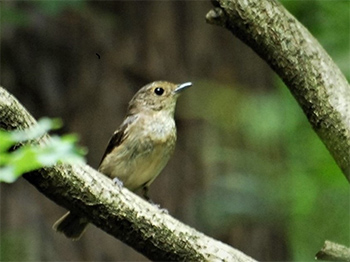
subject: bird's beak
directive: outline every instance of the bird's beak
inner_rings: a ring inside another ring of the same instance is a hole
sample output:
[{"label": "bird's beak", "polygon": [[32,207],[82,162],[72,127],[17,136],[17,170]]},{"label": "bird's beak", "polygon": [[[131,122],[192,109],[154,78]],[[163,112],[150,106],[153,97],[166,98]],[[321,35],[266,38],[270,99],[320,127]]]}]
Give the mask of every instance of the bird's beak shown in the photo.
[{"label": "bird's beak", "polygon": [[192,86],[192,83],[190,82],[185,82],[187,83],[179,84],[174,91],[174,93],[178,94],[179,93],[188,88]]}]

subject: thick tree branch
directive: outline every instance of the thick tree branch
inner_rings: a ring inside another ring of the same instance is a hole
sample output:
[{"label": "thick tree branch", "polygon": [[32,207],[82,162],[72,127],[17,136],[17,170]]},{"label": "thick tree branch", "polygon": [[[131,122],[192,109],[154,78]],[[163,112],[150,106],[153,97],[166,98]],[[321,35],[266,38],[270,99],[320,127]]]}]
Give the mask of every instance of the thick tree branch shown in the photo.
[{"label": "thick tree branch", "polygon": [[315,38],[279,3],[274,0],[213,0],[214,7],[206,16],[207,22],[225,27],[240,39],[248,45],[268,63],[284,81],[302,108],[313,128],[326,146],[349,181],[350,181],[350,87],[344,76]]},{"label": "thick tree branch", "polygon": [[350,249],[346,247],[336,243],[326,240],[323,247],[322,248],[316,255],[316,259],[318,260],[337,261],[350,261]]},{"label": "thick tree branch", "polygon": [[[46,196],[61,206],[79,213],[86,217],[94,224],[103,230],[119,239],[153,260],[174,261],[255,261],[237,250],[223,243],[213,239],[178,221],[124,188],[119,188],[108,178],[86,165],[56,165],[58,166],[43,168],[34,172],[26,174],[24,177]],[[0,127],[7,130],[24,129],[36,123],[35,119],[31,116],[19,102],[4,89],[0,87]],[[50,137],[46,136],[35,142],[40,144],[44,143]]]}]

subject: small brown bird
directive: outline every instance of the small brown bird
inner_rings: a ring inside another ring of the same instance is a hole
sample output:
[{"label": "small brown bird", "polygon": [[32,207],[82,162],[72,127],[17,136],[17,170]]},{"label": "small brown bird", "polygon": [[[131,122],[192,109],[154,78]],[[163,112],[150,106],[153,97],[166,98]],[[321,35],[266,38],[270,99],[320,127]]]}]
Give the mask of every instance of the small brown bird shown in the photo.
[{"label": "small brown bird", "polygon": [[[115,132],[110,140],[102,159],[98,170],[102,173],[116,181],[120,180],[126,188],[132,191],[143,189],[143,195],[149,201],[148,189],[151,184],[165,166],[174,150],[176,139],[176,128],[174,119],[174,115],[177,98],[181,92],[193,84],[189,82],[179,85],[163,81],[156,81],[143,87],[137,92],[129,103],[129,108],[126,116],[119,128]],[[88,220],[78,215],[71,211],[67,213],[55,223],[53,227],[56,231],[64,233],[67,237],[78,241],[88,224]]]}]

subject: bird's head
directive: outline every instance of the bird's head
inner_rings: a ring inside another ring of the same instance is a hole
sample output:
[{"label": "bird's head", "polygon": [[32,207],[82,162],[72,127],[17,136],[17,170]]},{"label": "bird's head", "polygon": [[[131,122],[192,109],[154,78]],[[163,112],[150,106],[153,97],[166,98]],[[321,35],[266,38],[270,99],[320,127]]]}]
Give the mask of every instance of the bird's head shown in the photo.
[{"label": "bird's head", "polygon": [[193,86],[191,82],[180,84],[176,84],[164,81],[155,81],[143,87],[136,93],[132,99],[129,104],[129,113],[134,114],[143,111],[160,111],[167,112],[173,115],[175,110],[176,101],[181,92],[191,86]]}]

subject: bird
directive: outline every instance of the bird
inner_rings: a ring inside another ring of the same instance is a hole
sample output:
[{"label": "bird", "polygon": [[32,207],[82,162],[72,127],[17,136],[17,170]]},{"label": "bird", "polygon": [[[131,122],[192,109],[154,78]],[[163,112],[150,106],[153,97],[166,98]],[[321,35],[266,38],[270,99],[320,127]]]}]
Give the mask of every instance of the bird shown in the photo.
[{"label": "bird", "polygon": [[[163,169],[167,163],[174,150],[177,137],[174,116],[177,99],[183,91],[192,86],[192,82],[188,82],[181,84],[176,84],[165,81],[156,81],[142,87],[133,97],[129,103],[127,113],[122,123],[112,136],[108,144],[97,171],[111,178],[116,184],[121,185],[134,192],[142,189],[144,198],[151,202],[148,193],[149,187]],[[73,211],[69,211],[53,225],[53,229],[66,235],[65,236],[74,240],[78,240],[84,232],[89,222],[87,218],[81,216]]]}]

